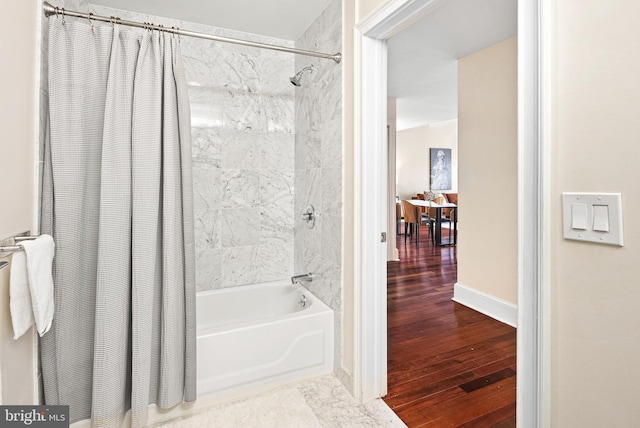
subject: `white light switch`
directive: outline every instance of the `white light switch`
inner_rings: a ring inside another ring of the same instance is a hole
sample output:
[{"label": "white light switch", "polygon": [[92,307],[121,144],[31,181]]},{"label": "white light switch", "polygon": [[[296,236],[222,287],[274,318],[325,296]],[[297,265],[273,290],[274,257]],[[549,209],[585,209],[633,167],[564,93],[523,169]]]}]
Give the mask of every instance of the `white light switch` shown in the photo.
[{"label": "white light switch", "polygon": [[571,203],[571,209],[572,229],[581,230],[587,230],[587,205],[580,203]]},{"label": "white light switch", "polygon": [[609,215],[609,209],[607,205],[593,205],[593,231],[610,232]]},{"label": "white light switch", "polygon": [[621,193],[563,193],[563,230],[565,239],[613,245],[623,246],[623,227]]}]

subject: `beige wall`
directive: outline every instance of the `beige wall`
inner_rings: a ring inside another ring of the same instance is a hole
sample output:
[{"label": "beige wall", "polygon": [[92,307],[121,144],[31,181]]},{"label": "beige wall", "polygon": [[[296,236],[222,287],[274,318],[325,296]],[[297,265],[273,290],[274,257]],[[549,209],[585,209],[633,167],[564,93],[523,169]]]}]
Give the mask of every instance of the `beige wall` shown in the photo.
[{"label": "beige wall", "polygon": [[[37,390],[34,374],[37,370],[36,335],[33,327],[17,340],[13,340],[13,331],[9,306],[9,281],[10,267],[0,269],[0,380],[0,405],[36,404]],[[11,261],[11,255],[0,254],[0,261]]]},{"label": "beige wall", "polygon": [[[555,18],[553,23],[552,134],[551,263],[552,333],[552,427],[625,427],[638,426],[640,415],[638,400],[640,392],[640,311],[637,306],[640,301],[640,224],[633,219],[640,210],[638,163],[640,159],[640,135],[638,124],[640,116],[640,29],[638,22],[640,3],[636,0],[554,0]],[[563,240],[561,225],[561,195],[562,191],[622,192],[625,246],[621,248]]]},{"label": "beige wall", "polygon": [[37,133],[36,98],[37,83],[36,64],[36,43],[38,32],[38,10],[39,2],[35,0],[3,2],[3,14],[11,19],[5,19],[0,28],[0,129],[0,207],[0,240],[16,235],[32,228],[35,175],[34,169]]},{"label": "beige wall", "polygon": [[421,193],[430,188],[430,148],[450,148],[452,152],[452,188],[449,192],[454,193],[458,191],[458,121],[448,121],[404,130],[397,132],[397,148],[396,159],[397,189],[396,194],[402,199],[409,199],[417,193]]},{"label": "beige wall", "polygon": [[460,227],[458,245],[458,283],[514,304],[517,302],[517,81],[517,38],[512,38],[459,60],[458,64],[459,86],[458,90],[459,106],[458,124],[459,132],[459,161]]},{"label": "beige wall", "polygon": [[[0,241],[33,228],[35,183],[35,160],[37,133],[37,89],[38,85],[37,60],[39,28],[39,12],[40,2],[35,0],[3,2],[3,14],[7,17],[0,26],[0,215]],[[0,271],[0,372],[2,379],[2,394],[0,398],[4,404],[35,404],[36,391],[32,375],[35,371],[34,337],[32,329],[18,341],[13,342],[8,307],[8,267]],[[9,256],[0,259],[10,261]]]},{"label": "beige wall", "polygon": [[[358,0],[343,0],[343,58],[342,62],[343,100],[343,202],[342,250],[343,278],[343,304],[342,365],[344,370],[348,375],[353,376],[354,366],[354,317],[354,265],[355,221],[354,160],[354,67],[354,26],[356,22],[356,8]],[[342,381],[353,391],[352,379]]]},{"label": "beige wall", "polygon": [[384,3],[384,0],[356,0],[355,2],[357,6],[356,9],[357,19],[356,23],[360,21],[375,9],[381,4]]}]

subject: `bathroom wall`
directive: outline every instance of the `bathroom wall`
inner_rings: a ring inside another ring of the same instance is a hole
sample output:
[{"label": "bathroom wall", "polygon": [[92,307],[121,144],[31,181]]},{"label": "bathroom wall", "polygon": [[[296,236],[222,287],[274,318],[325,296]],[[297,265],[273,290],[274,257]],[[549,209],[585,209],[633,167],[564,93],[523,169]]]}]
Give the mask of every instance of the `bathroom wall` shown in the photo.
[{"label": "bathroom wall", "polygon": [[[330,60],[296,56],[296,71],[310,65],[314,66],[313,72],[304,74],[301,87],[296,88],[295,105],[295,188],[295,274],[312,272],[317,277],[306,286],[335,311],[335,363],[338,370],[341,366],[342,270],[342,175],[342,66]],[[334,0],[296,42],[296,48],[332,53],[342,50],[342,1]],[[308,205],[313,205],[317,216],[315,227],[310,229],[300,216]]]},{"label": "bathroom wall", "polygon": [[[35,187],[34,182],[35,172],[37,132],[37,89],[39,36],[40,2],[35,0],[3,2],[3,12],[6,18],[0,29],[0,94],[0,169],[3,178],[0,184],[0,244],[5,239],[33,228]],[[35,375],[37,364],[36,336],[32,328],[15,342],[9,312],[9,266],[0,269],[0,405],[34,404],[37,400],[37,381]],[[0,261],[12,262],[10,253],[0,253]]]},{"label": "bathroom wall", "polygon": [[37,2],[31,0],[19,5],[13,1],[4,12],[7,21],[0,28],[1,43],[0,88],[3,100],[9,101],[0,105],[0,168],[3,178],[0,189],[0,241],[31,229],[33,220],[34,158],[37,140],[35,111],[37,104],[37,89],[34,83],[37,77],[38,20],[40,15]]},{"label": "bathroom wall", "polygon": [[[549,346],[551,362],[550,386],[550,427],[637,427],[640,414],[638,399],[640,376],[639,303],[640,299],[640,223],[634,219],[640,210],[640,177],[638,166],[640,155],[638,120],[640,116],[640,27],[636,24],[640,11],[640,2],[633,0],[617,0],[604,3],[596,0],[556,1],[548,28],[553,37],[548,48],[552,71],[550,75],[550,118],[549,155],[552,162],[547,166],[550,182],[548,216],[545,221],[549,228],[550,262],[548,280],[551,338]],[[563,239],[561,192],[621,192],[624,226],[624,247],[588,243]]]},{"label": "bathroom wall", "polygon": [[[181,42],[191,105],[197,280],[197,291],[257,283],[287,278],[293,274],[294,210],[294,88],[288,80],[294,71],[294,57],[290,54],[193,38],[183,37]],[[293,47],[293,42],[202,25],[96,6],[92,6],[92,11],[97,14],[178,27],[206,33]]]},{"label": "bathroom wall", "polygon": [[343,382],[352,393],[355,391],[353,383],[355,344],[355,313],[354,280],[356,271],[355,266],[355,233],[356,229],[355,216],[355,176],[354,172],[355,158],[354,146],[355,124],[354,107],[355,103],[354,40],[354,26],[356,22],[358,0],[343,1],[343,40],[342,49],[343,103],[343,123],[342,127],[343,141],[343,226],[342,234],[343,238],[342,252],[343,290],[342,337],[342,367],[349,378],[344,378]]}]

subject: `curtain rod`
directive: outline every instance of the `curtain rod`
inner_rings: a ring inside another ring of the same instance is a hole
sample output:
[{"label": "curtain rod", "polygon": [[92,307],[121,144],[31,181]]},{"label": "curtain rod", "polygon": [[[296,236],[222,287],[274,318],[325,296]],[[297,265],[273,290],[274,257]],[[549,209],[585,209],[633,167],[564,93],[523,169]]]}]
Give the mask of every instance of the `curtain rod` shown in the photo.
[{"label": "curtain rod", "polygon": [[337,63],[341,63],[341,53],[330,54],[304,50],[269,44],[206,34],[187,30],[183,30],[176,27],[166,27],[149,23],[143,23],[132,21],[123,20],[117,17],[108,17],[74,11],[69,11],[62,8],[55,7],[45,1],[43,4],[43,8],[46,18],[52,15],[73,16],[71,17],[85,18],[91,21],[109,22],[122,25],[167,32],[173,34],[210,40],[247,46],[267,49],[333,60]]}]

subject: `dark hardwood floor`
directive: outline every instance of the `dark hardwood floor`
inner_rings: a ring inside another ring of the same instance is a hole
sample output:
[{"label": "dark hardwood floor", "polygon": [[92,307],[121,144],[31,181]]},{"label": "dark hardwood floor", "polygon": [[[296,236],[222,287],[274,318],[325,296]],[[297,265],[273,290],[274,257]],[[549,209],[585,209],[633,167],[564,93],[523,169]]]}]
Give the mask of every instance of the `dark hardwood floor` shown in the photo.
[{"label": "dark hardwood floor", "polygon": [[[511,327],[452,301],[454,284],[457,276],[456,247],[433,247],[427,235],[427,227],[422,227],[419,246],[408,238],[405,245],[403,236],[397,236],[401,262],[389,262],[387,267],[388,277],[388,395],[383,399],[410,428],[423,427],[516,427],[516,330]],[[443,238],[448,232],[443,228]]]}]

